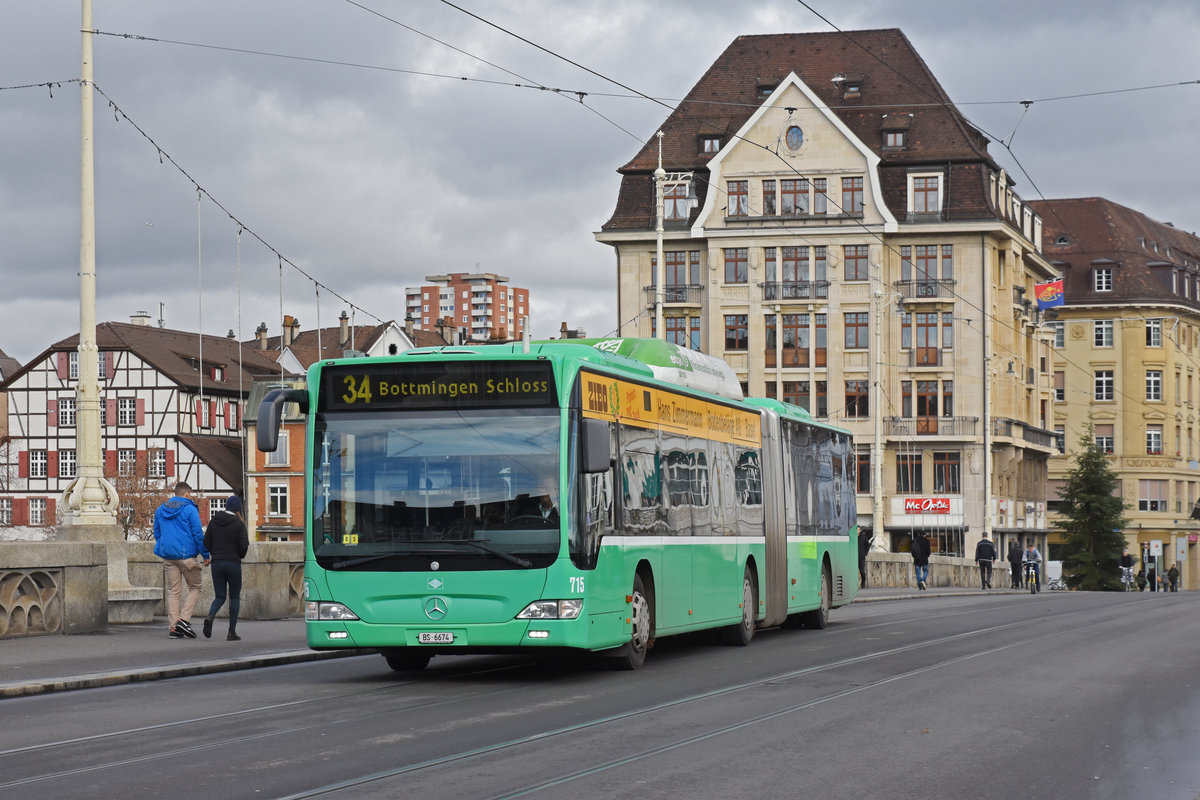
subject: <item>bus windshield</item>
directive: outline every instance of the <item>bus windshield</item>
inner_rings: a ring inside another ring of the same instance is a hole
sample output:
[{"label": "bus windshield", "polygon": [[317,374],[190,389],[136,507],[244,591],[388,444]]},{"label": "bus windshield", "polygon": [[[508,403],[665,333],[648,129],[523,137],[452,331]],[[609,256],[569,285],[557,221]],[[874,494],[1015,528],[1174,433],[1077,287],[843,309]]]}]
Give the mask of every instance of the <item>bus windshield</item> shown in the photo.
[{"label": "bus windshield", "polygon": [[515,569],[549,565],[557,555],[560,540],[558,475],[560,422],[558,409],[452,410],[403,412],[339,411],[318,414],[315,422],[312,519],[313,548],[318,564],[325,569],[391,571],[438,569],[454,570]]}]

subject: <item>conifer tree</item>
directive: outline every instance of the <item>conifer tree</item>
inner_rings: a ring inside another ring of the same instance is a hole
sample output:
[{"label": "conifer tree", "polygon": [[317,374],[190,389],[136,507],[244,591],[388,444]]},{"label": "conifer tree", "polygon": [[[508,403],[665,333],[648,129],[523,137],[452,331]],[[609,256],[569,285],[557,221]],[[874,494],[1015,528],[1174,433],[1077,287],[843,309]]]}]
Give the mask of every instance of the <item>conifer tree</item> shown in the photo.
[{"label": "conifer tree", "polygon": [[1110,467],[1105,453],[1095,445],[1093,424],[1090,420],[1080,442],[1080,449],[1073,456],[1075,466],[1067,475],[1059,494],[1062,499],[1059,525],[1067,538],[1062,550],[1064,579],[1070,588],[1091,591],[1106,590],[1121,591],[1119,560],[1126,544],[1122,531],[1127,522],[1123,514],[1125,504],[1116,493],[1120,480]]}]

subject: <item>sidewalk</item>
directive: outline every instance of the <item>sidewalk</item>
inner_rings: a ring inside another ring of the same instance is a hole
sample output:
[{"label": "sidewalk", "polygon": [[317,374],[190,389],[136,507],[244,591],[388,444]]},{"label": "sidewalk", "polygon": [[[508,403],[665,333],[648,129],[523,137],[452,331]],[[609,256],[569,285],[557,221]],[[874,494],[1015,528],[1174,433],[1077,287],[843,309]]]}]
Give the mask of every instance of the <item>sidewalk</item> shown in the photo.
[{"label": "sidewalk", "polygon": [[[239,623],[240,642],[226,641],[227,620],[217,618],[212,639],[205,639],[200,631],[201,616],[193,618],[197,639],[170,639],[165,617],[148,624],[112,625],[100,633],[40,636],[0,640],[0,699],[185,676],[351,656],[370,651],[313,651],[307,648],[303,618],[264,621],[244,620]],[[911,587],[861,589],[855,602],[874,602],[887,600],[1017,593],[1010,589],[981,590],[957,587],[945,587],[919,591]]]}]

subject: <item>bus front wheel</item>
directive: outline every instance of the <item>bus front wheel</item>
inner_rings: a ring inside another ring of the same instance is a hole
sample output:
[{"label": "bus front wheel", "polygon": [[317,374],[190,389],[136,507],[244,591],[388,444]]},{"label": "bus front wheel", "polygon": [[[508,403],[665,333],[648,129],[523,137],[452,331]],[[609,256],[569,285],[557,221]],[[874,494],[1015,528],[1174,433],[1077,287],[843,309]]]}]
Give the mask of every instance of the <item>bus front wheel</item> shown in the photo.
[{"label": "bus front wheel", "polygon": [[428,654],[406,652],[408,648],[383,650],[382,654],[392,671],[401,672],[422,671],[427,666],[432,656]]},{"label": "bus front wheel", "polygon": [[804,614],[802,620],[804,627],[814,629],[825,629],[828,624],[829,613],[831,606],[831,579],[829,570],[826,566],[822,568],[821,580],[819,588],[819,604],[817,608]]},{"label": "bus front wheel", "polygon": [[639,669],[644,663],[648,649],[652,646],[654,637],[653,594],[646,591],[641,575],[637,574],[634,578],[631,600],[630,617],[632,631],[630,639],[620,650],[614,664],[618,669],[633,670]]}]

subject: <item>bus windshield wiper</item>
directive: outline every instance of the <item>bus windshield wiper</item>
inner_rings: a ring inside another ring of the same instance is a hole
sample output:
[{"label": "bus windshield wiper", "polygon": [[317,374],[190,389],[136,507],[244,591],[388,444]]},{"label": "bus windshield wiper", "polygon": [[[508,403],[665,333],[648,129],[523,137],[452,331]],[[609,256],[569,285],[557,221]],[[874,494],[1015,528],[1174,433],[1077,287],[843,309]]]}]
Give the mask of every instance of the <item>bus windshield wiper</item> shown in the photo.
[{"label": "bus windshield wiper", "polygon": [[474,547],[491,555],[494,555],[522,567],[532,567],[532,562],[526,559],[491,547],[477,540],[472,540],[463,539],[459,540],[446,540]]},{"label": "bus windshield wiper", "polygon": [[337,561],[330,565],[330,569],[338,570],[371,562],[385,559],[401,555],[410,555],[411,551],[406,552],[402,551],[394,551],[390,552],[374,554],[357,558]]},{"label": "bus windshield wiper", "polygon": [[[508,561],[522,567],[527,568],[533,566],[532,562],[524,558],[496,549],[478,541],[462,539],[413,539],[408,542],[415,544],[432,544],[443,545],[464,544]],[[362,557],[334,562],[329,568],[338,570],[400,555],[410,555],[431,553],[433,551],[423,551],[406,550],[375,554]]]}]

